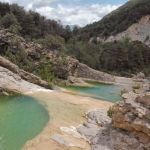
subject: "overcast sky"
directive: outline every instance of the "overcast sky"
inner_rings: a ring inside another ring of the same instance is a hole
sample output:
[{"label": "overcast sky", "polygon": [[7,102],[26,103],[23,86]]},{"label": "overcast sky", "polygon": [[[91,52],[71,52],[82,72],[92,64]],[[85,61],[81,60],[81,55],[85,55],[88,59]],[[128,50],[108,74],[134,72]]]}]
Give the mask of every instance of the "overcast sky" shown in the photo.
[{"label": "overcast sky", "polygon": [[85,26],[85,25],[99,20],[104,16],[113,10],[117,8],[121,5],[125,3],[128,0],[0,0],[1,1],[3,2],[16,3],[20,5],[25,7],[25,9],[29,10],[31,9],[40,13],[48,18],[52,19],[59,20],[65,25],[69,24],[70,25],[74,25]]}]

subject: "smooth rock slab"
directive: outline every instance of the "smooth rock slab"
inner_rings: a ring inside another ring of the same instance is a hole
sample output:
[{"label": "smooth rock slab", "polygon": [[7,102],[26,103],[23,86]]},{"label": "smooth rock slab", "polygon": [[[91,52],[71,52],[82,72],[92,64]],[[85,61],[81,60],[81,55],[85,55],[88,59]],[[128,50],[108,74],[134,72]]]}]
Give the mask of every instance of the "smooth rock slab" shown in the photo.
[{"label": "smooth rock slab", "polygon": [[76,127],[71,126],[70,128],[68,127],[60,127],[60,130],[65,133],[71,135],[76,138],[84,138],[80,135],[82,134],[79,134],[79,131],[78,133]]},{"label": "smooth rock slab", "polygon": [[85,149],[85,145],[81,142],[80,144],[80,140],[76,138],[66,135],[55,134],[50,138],[53,140],[58,143],[63,145],[67,147],[76,147],[81,149]]}]

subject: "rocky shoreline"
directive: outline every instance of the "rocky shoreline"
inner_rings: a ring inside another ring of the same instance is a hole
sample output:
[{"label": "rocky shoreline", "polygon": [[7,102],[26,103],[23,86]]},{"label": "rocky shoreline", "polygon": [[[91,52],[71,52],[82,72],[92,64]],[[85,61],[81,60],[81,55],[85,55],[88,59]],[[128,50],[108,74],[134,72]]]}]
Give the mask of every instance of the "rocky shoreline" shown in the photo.
[{"label": "rocky shoreline", "polygon": [[[92,150],[136,150],[134,149],[143,150],[150,150],[150,143],[149,145],[150,138],[150,117],[149,119],[150,113],[150,101],[149,84],[148,80],[138,75],[134,79],[130,79],[118,77],[116,79],[116,84],[122,85],[128,92],[122,95],[123,101],[118,102],[114,106],[105,108],[106,109],[100,108],[90,110],[85,114],[86,121],[82,124],[78,126],[64,127],[60,128],[61,132],[71,135],[71,137],[75,137],[78,139],[83,139],[87,141],[90,145]],[[72,145],[69,140],[60,134],[54,134],[51,139],[60,144],[66,146],[69,150],[73,146],[82,149],[86,148],[82,145],[78,144]],[[141,85],[139,87],[134,89],[135,84]]]},{"label": "rocky shoreline", "polygon": [[122,101],[114,105],[111,109],[111,115],[112,119],[107,116],[107,111],[105,110],[100,109],[94,110],[91,111],[86,114],[87,121],[81,126],[77,129],[80,134],[85,136],[88,140],[91,145],[91,149],[94,150],[136,150],[134,149],[143,150],[149,150],[150,148],[150,117],[149,119],[150,111],[149,107],[150,105],[150,97],[149,93],[143,94],[136,94],[131,92],[129,93],[124,95],[124,101]]},{"label": "rocky shoreline", "polygon": [[[51,146],[52,149],[71,150],[116,150],[136,150],[134,149],[143,150],[150,150],[150,143],[149,145],[150,138],[150,117],[149,119],[150,111],[150,93],[141,91],[137,94],[134,92],[130,92],[123,94],[123,101],[118,102],[114,105],[110,103],[103,101],[95,101],[94,99],[80,96],[76,95],[71,95],[62,91],[59,94],[58,91],[52,92],[51,95],[59,95],[57,98],[61,96],[61,100],[66,101],[71,104],[75,105],[79,108],[86,106],[86,109],[83,111],[90,110],[86,113],[84,123],[79,125],[79,122],[73,123],[60,123],[54,126],[56,132],[49,133],[52,127],[51,123],[47,126],[46,130],[33,140],[26,145],[25,150],[40,150],[40,146],[46,150],[48,149],[47,145]],[[50,105],[49,99],[46,103]],[[76,99],[80,99],[80,101],[76,101]],[[47,136],[47,138],[43,138],[43,136]],[[62,98],[67,96],[67,99]]]}]

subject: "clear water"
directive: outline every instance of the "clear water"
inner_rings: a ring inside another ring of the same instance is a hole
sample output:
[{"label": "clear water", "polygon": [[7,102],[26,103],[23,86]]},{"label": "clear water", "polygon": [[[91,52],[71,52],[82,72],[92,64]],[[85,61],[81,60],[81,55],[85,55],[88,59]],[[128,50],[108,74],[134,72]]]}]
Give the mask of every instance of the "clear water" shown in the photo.
[{"label": "clear water", "polygon": [[73,91],[77,92],[82,95],[89,96],[94,98],[108,101],[113,102],[114,102],[118,101],[122,99],[121,94],[121,87],[114,85],[107,84],[103,84],[95,83],[97,84],[93,84],[93,86],[89,87],[73,86],[68,86],[67,89]]},{"label": "clear water", "polygon": [[44,107],[44,106],[37,102],[37,101],[30,97],[24,96],[17,96],[13,97],[0,97],[0,150],[21,150],[21,149],[27,141],[32,139],[33,138],[39,133],[40,133],[47,123],[49,119],[49,117],[48,113]]}]

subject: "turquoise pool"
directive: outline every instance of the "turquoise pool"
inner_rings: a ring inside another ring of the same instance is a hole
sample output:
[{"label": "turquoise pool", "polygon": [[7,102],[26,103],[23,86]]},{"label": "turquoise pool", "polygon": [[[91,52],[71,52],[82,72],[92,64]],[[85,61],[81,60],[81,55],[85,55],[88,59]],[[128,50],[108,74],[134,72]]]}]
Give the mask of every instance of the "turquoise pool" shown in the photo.
[{"label": "turquoise pool", "polygon": [[95,84],[93,83],[91,87],[87,87],[75,86],[69,86],[65,88],[68,89],[68,90],[77,92],[81,95],[88,96],[98,99],[114,102],[118,101],[122,99],[121,94],[121,89],[122,91],[121,87],[111,84],[105,84],[95,83]]},{"label": "turquoise pool", "polygon": [[26,96],[16,96],[12,97],[0,97],[0,150],[21,150],[21,149],[27,141],[32,139],[33,138],[39,133],[41,132],[49,120],[49,116],[47,111],[44,107],[44,106],[39,103],[33,98]]}]

